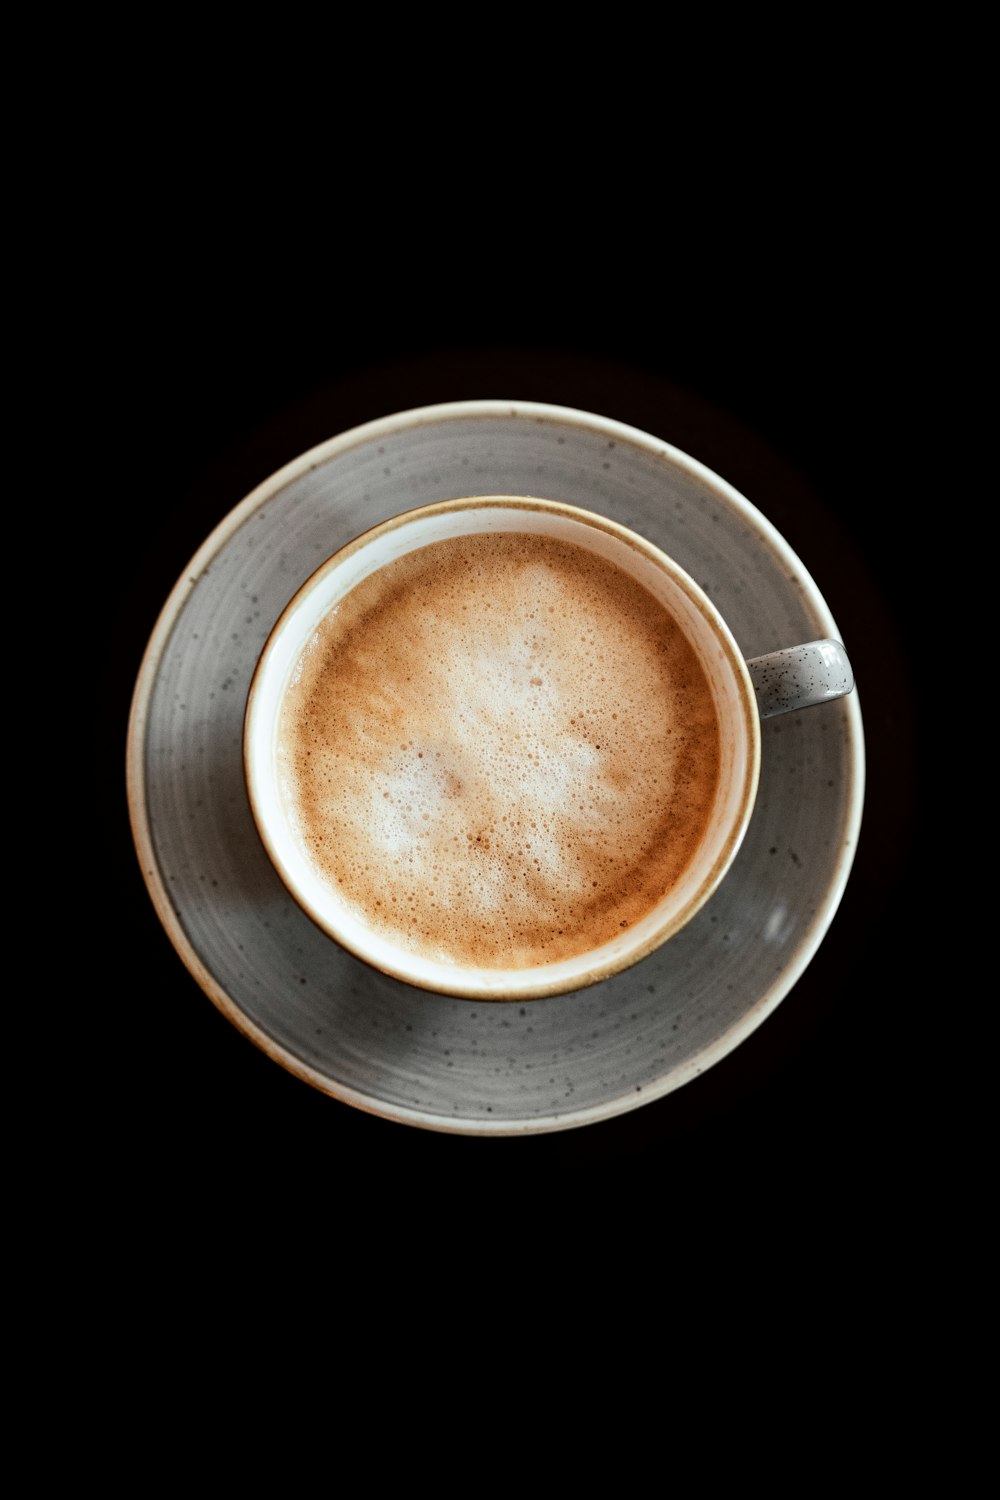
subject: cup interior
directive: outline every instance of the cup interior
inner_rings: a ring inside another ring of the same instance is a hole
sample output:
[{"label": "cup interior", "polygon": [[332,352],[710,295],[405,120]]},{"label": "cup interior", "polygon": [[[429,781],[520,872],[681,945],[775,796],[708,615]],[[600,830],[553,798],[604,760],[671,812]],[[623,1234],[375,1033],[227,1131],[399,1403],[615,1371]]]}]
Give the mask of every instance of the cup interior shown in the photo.
[{"label": "cup interior", "polygon": [[[647,541],[607,518],[564,504],[517,496],[490,496],[446,501],[400,515],[361,535],[329,559],[311,576],[286,607],[264,647],[251,683],[244,725],[244,769],[252,811],[267,853],[293,896],[319,927],[350,951],[393,977],[440,993],[482,999],[513,1000],[562,993],[602,979],[637,961],[681,928],[718,887],[738,849],[751,817],[759,770],[760,732],[754,694],[743,657],[723,619],[702,590],[678,565]],[[363,579],[403,555],[437,541],[485,532],[526,532],[559,538],[590,550],[627,571],[675,617],[696,652],[711,689],[721,730],[720,773],[708,829],[685,873],[654,908],[613,940],[572,958],[521,969],[489,969],[453,965],[406,950],[372,927],[316,873],[287,816],[277,748],[281,707],[296,665],[323,617]]]}]

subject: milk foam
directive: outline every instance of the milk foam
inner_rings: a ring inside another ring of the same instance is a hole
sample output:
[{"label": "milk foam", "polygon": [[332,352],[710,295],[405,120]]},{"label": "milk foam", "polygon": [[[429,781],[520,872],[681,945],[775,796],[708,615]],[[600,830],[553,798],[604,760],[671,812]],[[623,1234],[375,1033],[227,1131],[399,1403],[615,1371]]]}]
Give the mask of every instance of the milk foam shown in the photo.
[{"label": "milk foam", "polygon": [[516,968],[563,959],[598,946],[644,915],[681,874],[705,832],[718,780],[719,728],[710,689],[687,638],[666,610],[621,569],[574,544],[530,534],[485,534],[434,543],[385,567],[358,585],[322,623],[297,667],[282,712],[279,754],[286,804],[315,867],[368,921],[412,950],[456,964]]}]

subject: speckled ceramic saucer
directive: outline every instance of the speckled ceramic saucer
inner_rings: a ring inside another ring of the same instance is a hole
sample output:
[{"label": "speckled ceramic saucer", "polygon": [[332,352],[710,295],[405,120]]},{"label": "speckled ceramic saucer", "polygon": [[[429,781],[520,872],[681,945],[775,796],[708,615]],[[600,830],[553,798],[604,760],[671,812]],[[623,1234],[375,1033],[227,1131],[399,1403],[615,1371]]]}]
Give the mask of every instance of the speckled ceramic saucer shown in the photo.
[{"label": "speckled ceramic saucer", "polygon": [[137,849],[152,900],[179,955],[213,1002],[237,1027],[294,1074],[340,1100],[402,1122],[465,1134],[519,1134],[564,1129],[607,1118],[668,1093],[712,1065],[750,1034],[790,990],[815,953],[835,913],[850,871],[861,819],[864,775],[863,733],[858,695],[763,723],[761,786],[749,832],[722,889],[681,933],[632,969],[580,992],[512,1005],[471,1002],[413,989],[366,967],[314,927],[286,891],[262,849],[251,817],[242,775],[242,720],[249,681],[266,636],[289,598],[324,558],[369,526],[409,508],[452,497],[495,493],[541,495],[600,512],[641,533],[678,561],[715,600],[747,657],[839,632],[815,583],[772,525],[726,482],[661,440],[588,412],[526,403],[482,400],[406,411],[348,432],[310,451],[264,482],[216,528],[177,583],[153,632],[136,686],[128,746],[128,797]]}]

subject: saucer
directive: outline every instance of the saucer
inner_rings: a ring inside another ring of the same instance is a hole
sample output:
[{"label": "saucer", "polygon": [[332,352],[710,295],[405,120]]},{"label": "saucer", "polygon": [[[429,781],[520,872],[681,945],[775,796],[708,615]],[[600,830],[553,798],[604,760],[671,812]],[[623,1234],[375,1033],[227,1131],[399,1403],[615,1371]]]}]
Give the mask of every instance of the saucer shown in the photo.
[{"label": "saucer", "polygon": [[661,440],[610,419],[557,406],[476,400],[403,412],[346,432],[296,459],[257,488],[213,531],[175,586],[154,629],[136,684],[129,735],[128,788],[133,833],[149,895],[179,956],[219,1010],[270,1056],[299,1078],[349,1104],[407,1124],[464,1134],[525,1134],[570,1128],[616,1115],[663,1096],[705,1070],[744,1040],[787,995],[816,952],[836,912],[853,863],[863,801],[864,743],[858,695],[763,723],[761,783],[749,833],[721,889],[682,932],[632,969],[584,990],[518,1005],[471,1002],[412,988],[368,968],[319,932],[288,895],[261,847],[249,810],[242,774],[242,719],[250,678],[264,642],[287,601],[321,561],[359,533],[401,511],[442,499],[488,493],[531,494],[595,510],[648,537],[695,578],[717,603],[746,657],[839,632],[814,581],[774,527],[725,481]]}]

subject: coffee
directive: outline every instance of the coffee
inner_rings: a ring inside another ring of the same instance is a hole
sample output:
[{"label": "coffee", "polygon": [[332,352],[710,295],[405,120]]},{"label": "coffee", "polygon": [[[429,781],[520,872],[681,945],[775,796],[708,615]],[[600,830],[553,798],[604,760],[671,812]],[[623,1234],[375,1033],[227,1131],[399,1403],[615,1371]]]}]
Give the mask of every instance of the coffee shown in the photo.
[{"label": "coffee", "polygon": [[280,716],[278,758],[286,811],[314,868],[369,924],[410,951],[466,967],[514,969],[555,962],[597,948],[646,915],[683,874],[710,823],[719,773],[720,731],[711,689],[690,642],[669,612],[623,569],[575,543],[547,535],[489,532],[431,543],[386,565],[362,581],[324,617],[293,673]]}]

